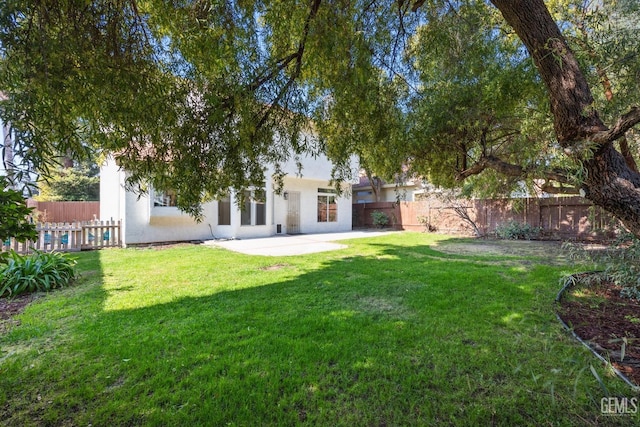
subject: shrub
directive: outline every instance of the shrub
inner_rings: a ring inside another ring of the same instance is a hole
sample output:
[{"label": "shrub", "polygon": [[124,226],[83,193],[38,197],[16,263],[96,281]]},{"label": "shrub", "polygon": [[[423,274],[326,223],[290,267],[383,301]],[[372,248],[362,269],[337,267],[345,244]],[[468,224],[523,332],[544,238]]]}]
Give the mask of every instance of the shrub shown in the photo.
[{"label": "shrub", "polygon": [[373,224],[379,228],[383,228],[385,226],[389,223],[389,217],[384,213],[379,211],[375,211],[370,215],[372,216]]},{"label": "shrub", "polygon": [[530,240],[539,236],[542,230],[540,227],[533,227],[526,223],[520,223],[516,221],[510,221],[507,223],[498,225],[496,228],[496,235],[502,239],[513,239]]},{"label": "shrub", "polygon": [[572,244],[565,244],[564,247],[568,250],[569,256],[573,259],[592,262],[603,267],[603,271],[599,274],[605,279],[610,280],[621,288],[620,296],[640,300],[640,240],[632,234],[626,232],[621,234],[612,245],[603,251],[588,251]]},{"label": "shrub", "polygon": [[28,292],[47,291],[67,286],[76,278],[75,261],[60,253],[46,252],[37,251],[30,255],[22,256],[11,250],[6,264],[0,265],[0,297],[9,297]]}]

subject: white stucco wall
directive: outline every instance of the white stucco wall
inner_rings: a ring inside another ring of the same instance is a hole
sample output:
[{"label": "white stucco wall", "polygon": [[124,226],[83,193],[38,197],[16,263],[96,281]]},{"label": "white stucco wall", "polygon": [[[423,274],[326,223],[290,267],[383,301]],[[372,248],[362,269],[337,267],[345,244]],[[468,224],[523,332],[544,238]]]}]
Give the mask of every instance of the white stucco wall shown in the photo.
[{"label": "white stucco wall", "polygon": [[[317,188],[323,188],[330,189],[329,180],[317,180],[301,179],[293,177],[287,177],[284,181],[284,191],[289,192],[297,191],[300,192],[300,232],[304,234],[313,233],[323,233],[343,231],[349,231],[352,227],[352,205],[350,193],[346,192],[341,196],[336,198],[338,207],[337,222],[318,222],[317,217],[318,199],[318,195],[329,195],[319,193]],[[274,208],[275,225],[281,224],[283,233],[289,233],[286,227],[287,219],[287,201],[281,196],[275,196],[276,202]]]},{"label": "white stucco wall", "polygon": [[[153,189],[146,195],[141,196],[124,190],[125,173],[119,169],[111,159],[101,168],[101,219],[122,220],[122,236],[124,245],[179,241],[208,240],[215,238],[245,238],[267,237],[277,233],[277,224],[281,224],[281,232],[286,234],[287,202],[282,195],[276,195],[270,179],[270,171],[266,175],[266,225],[241,225],[241,216],[233,195],[231,195],[231,225],[218,225],[218,201],[206,203],[203,207],[204,218],[200,224],[174,207],[153,207]],[[285,165],[285,171],[291,174],[284,179],[284,191],[297,191],[301,192],[300,209],[300,233],[319,233],[351,230],[351,221],[352,213],[350,191],[337,198],[338,212],[336,222],[317,222],[318,188],[330,188],[329,179],[332,166],[325,156],[314,158],[309,156],[301,159],[303,166],[302,177],[297,176],[297,165],[292,161]]]},{"label": "white stucco wall", "polygon": [[[299,177],[307,179],[326,181],[330,179],[333,166],[332,162],[323,153],[315,157],[307,154],[302,156],[298,159],[303,167],[299,172],[295,159],[290,159],[282,165],[282,169],[291,177]],[[351,165],[352,175],[351,180],[346,184],[355,184],[359,182],[359,166],[356,157],[351,157]]]},{"label": "white stucco wall", "polygon": [[217,212],[213,203],[208,203],[203,206],[204,220],[198,224],[192,217],[175,207],[154,207],[151,195],[144,195],[140,197],[131,192],[126,192],[126,214],[124,218],[124,240],[126,244],[135,244],[161,242],[201,240],[208,240],[213,238],[212,230],[215,224],[211,224],[211,219],[216,218],[213,214]]},{"label": "white stucco wall", "polygon": [[124,217],[124,183],[125,173],[121,171],[112,158],[108,158],[106,162],[101,166],[100,175],[100,220],[122,220]]}]

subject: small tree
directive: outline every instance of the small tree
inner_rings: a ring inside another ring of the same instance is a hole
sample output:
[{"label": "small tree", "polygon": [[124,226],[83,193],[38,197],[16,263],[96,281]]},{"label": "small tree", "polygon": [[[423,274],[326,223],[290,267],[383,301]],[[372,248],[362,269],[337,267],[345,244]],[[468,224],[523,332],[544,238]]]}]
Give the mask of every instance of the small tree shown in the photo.
[{"label": "small tree", "polygon": [[[3,244],[8,239],[12,237],[21,242],[28,240],[35,240],[37,236],[35,225],[29,221],[29,216],[32,212],[33,208],[28,208],[23,197],[21,192],[15,190],[10,188],[8,180],[5,176],[0,176],[0,186],[2,189],[0,192],[0,242]],[[5,258],[0,252],[0,263]]]},{"label": "small tree", "polygon": [[99,200],[99,177],[95,175],[98,173],[87,167],[82,166],[80,167],[69,167],[61,168],[52,173],[47,179],[39,183],[40,193],[35,200],[44,201],[94,201]]},{"label": "small tree", "polygon": [[476,237],[482,237],[483,233],[476,223],[474,218],[471,214],[472,210],[468,205],[469,198],[464,195],[462,191],[455,189],[440,189],[440,191],[433,193],[436,199],[443,203],[448,208],[452,209],[457,216],[466,224],[471,227]]}]

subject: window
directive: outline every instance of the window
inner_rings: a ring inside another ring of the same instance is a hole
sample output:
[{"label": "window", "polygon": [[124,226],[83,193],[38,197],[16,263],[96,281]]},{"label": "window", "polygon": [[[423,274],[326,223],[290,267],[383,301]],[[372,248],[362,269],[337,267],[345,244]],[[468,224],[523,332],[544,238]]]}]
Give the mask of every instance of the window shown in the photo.
[{"label": "window", "polygon": [[166,190],[164,191],[154,191],[153,206],[156,207],[177,207],[177,193],[172,190]]},{"label": "window", "polygon": [[228,196],[218,201],[218,225],[231,225],[231,202]]},{"label": "window", "polygon": [[264,190],[256,190],[254,193],[255,215],[255,225],[266,225],[266,194]]},{"label": "window", "polygon": [[244,191],[244,202],[241,211],[241,225],[251,225],[252,202],[251,199],[251,191]]},{"label": "window", "polygon": [[318,222],[337,222],[337,210],[336,195],[330,195],[331,193],[335,193],[335,190],[329,189],[325,189],[319,188],[318,191],[320,193],[326,193],[317,196],[318,203],[317,208],[317,218]]},{"label": "window", "polygon": [[241,212],[241,225],[266,225],[266,192],[262,189],[257,190],[248,190],[244,192],[244,201]]},{"label": "window", "polygon": [[373,195],[372,191],[358,191],[355,193],[356,197],[356,203],[360,204],[365,203],[371,202],[372,200],[372,195]]}]

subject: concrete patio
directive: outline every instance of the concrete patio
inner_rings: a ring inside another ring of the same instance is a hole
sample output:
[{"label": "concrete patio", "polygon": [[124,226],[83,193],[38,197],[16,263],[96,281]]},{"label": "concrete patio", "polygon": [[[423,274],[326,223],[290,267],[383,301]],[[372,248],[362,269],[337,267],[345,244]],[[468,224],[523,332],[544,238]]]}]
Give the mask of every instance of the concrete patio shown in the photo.
[{"label": "concrete patio", "polygon": [[347,248],[347,245],[336,242],[344,240],[359,238],[372,237],[387,234],[394,231],[381,231],[363,230],[361,231],[353,231],[334,233],[290,235],[277,235],[265,238],[229,240],[222,239],[205,241],[204,244],[219,247],[249,255],[276,256],[289,256],[313,253]]}]

